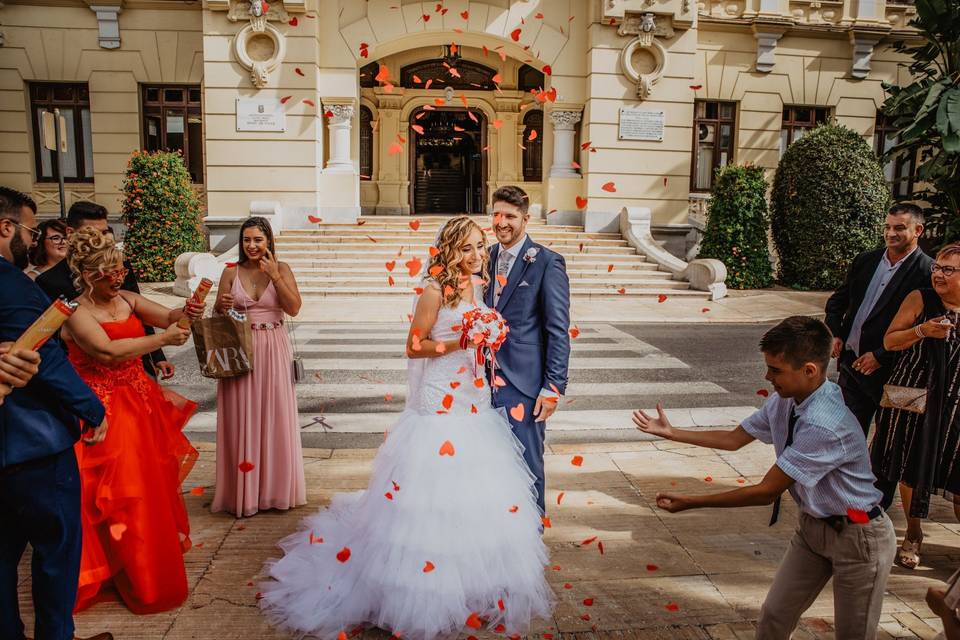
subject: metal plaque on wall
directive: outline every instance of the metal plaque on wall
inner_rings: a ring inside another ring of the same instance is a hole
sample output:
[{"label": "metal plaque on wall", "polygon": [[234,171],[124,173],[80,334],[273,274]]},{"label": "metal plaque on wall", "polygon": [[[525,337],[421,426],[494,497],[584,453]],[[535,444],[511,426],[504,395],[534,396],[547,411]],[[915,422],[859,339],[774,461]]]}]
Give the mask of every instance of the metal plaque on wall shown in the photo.
[{"label": "metal plaque on wall", "polygon": [[620,108],[618,139],[626,140],[663,141],[665,121],[665,112],[661,110],[647,110],[632,108]]}]

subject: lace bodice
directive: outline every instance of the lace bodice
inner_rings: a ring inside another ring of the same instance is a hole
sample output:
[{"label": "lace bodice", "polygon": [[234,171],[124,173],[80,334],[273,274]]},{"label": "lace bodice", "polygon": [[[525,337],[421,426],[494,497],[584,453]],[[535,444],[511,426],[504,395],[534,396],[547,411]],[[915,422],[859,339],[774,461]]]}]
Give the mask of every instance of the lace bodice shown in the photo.
[{"label": "lace bodice", "polygon": [[[476,364],[476,351],[470,347],[466,350],[457,350],[440,357],[419,360],[423,365],[418,389],[411,389],[411,408],[428,413],[446,412],[452,414],[469,413],[476,408],[490,405],[490,391],[484,366]],[[462,302],[455,307],[441,307],[435,324],[427,338],[440,341],[458,340],[461,334],[459,327],[464,313],[476,305],[471,302]],[[485,308],[479,288],[476,297],[477,305]]]},{"label": "lace bodice", "polygon": [[[145,372],[140,356],[133,357],[123,361],[109,364],[100,362],[85,352],[71,340],[66,341],[69,359],[86,384],[93,390],[109,410],[109,406],[112,392],[118,385],[129,385],[145,399],[149,389],[150,380]],[[110,322],[101,322],[100,325],[111,340],[141,337],[145,335],[143,324],[135,315],[132,314],[123,320]]]}]

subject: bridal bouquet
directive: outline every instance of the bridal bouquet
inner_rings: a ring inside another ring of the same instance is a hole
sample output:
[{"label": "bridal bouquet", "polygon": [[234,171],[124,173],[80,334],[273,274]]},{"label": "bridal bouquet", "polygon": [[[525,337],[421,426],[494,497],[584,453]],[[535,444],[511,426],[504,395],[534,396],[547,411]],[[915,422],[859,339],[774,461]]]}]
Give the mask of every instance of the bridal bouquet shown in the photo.
[{"label": "bridal bouquet", "polygon": [[503,316],[495,310],[489,309],[474,308],[464,313],[461,326],[461,347],[465,349],[471,344],[476,350],[476,365],[484,365],[489,356],[492,368],[496,368],[496,353],[502,345],[506,339],[509,329]]}]

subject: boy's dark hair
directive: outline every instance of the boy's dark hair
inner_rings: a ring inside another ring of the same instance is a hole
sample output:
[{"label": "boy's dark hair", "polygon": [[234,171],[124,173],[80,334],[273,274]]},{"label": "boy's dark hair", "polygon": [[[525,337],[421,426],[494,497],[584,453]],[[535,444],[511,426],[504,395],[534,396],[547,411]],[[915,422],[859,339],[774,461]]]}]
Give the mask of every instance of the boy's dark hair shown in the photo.
[{"label": "boy's dark hair", "polygon": [[506,185],[496,190],[492,197],[492,204],[494,205],[499,201],[514,205],[520,210],[522,214],[526,214],[529,207],[529,198],[525,191],[519,187],[512,185]]},{"label": "boy's dark hair", "polygon": [[37,207],[35,202],[29,195],[8,187],[0,186],[0,217],[12,218],[19,223],[22,206],[26,206],[31,209],[35,215],[37,211]]},{"label": "boy's dark hair", "polygon": [[781,356],[794,368],[798,369],[808,362],[813,362],[826,372],[830,361],[833,337],[827,325],[817,319],[805,316],[793,316],[787,318],[765,333],[759,344],[761,351],[766,354]]},{"label": "boy's dark hair", "polygon": [[83,226],[82,222],[85,220],[106,220],[108,217],[107,209],[102,205],[89,201],[77,201],[69,208],[66,219],[66,223],[71,229],[76,230]]}]

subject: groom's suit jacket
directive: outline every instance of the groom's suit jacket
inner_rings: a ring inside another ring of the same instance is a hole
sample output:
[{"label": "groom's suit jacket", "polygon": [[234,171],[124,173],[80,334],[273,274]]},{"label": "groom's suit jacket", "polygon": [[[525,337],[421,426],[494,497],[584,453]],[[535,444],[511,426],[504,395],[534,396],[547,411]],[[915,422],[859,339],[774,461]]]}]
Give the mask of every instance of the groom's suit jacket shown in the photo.
[{"label": "groom's suit jacket", "polygon": [[[569,323],[569,283],[563,256],[535,242],[527,236],[508,275],[508,279],[495,308],[505,318],[510,330],[507,340],[497,354],[498,374],[527,397],[536,398],[543,389],[565,393],[568,377],[568,364],[570,352]],[[490,281],[485,297],[486,304],[492,308],[496,285],[495,273],[500,247],[499,242],[491,249],[488,270]],[[537,252],[531,259],[524,258],[532,247]]]}]

